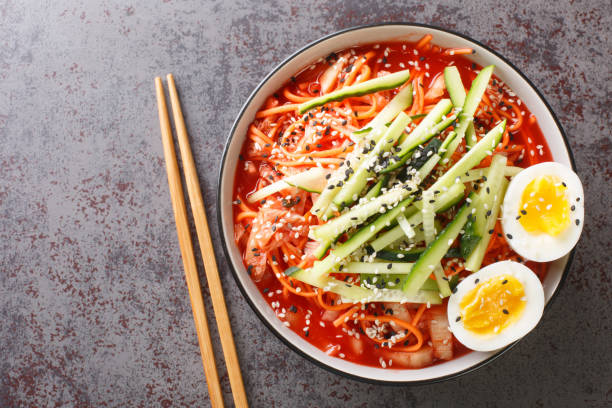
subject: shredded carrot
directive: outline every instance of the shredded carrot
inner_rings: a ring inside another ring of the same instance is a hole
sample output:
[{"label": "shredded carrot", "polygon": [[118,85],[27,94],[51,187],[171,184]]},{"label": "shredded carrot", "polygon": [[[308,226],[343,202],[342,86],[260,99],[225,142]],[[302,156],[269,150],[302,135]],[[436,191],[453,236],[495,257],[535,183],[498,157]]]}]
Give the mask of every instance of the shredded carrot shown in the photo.
[{"label": "shredded carrot", "polygon": [[359,310],[360,306],[355,306],[351,308],[351,309],[344,313],[340,315],[337,319],[333,321],[333,326],[338,327],[344,323],[346,321],[347,321]]},{"label": "shredded carrot", "polygon": [[431,41],[432,37],[432,35],[430,34],[426,34],[419,40],[415,46],[416,49],[420,49],[422,48]]},{"label": "shredded carrot", "polygon": [[474,50],[471,48],[452,48],[444,50],[443,54],[448,55],[460,55],[473,54]]},{"label": "shredded carrot", "polygon": [[[310,268],[317,260],[311,252],[314,244],[304,228],[326,223],[310,211],[319,194],[299,191],[300,205],[285,206],[286,191],[275,194],[269,205],[245,202],[242,197],[252,190],[251,177],[258,176],[254,183],[255,188],[312,167],[336,169],[358,145],[353,132],[366,126],[389,102],[397,92],[407,86],[413,87],[413,102],[404,112],[410,115],[428,114],[445,95],[425,101],[426,87],[439,74],[424,64],[411,66],[411,79],[397,89],[356,96],[328,103],[303,115],[297,113],[298,105],[319,96],[321,92],[320,76],[336,63],[337,77],[326,80],[330,92],[388,74],[395,58],[388,60],[386,48],[355,48],[311,65],[265,100],[246,132],[247,142],[242,153],[246,171],[238,174],[250,180],[235,193],[234,219],[236,223],[236,242],[247,260],[249,240],[264,228],[270,228],[278,219],[266,219],[266,211],[270,210],[301,217],[291,228],[291,235],[275,235],[267,248],[259,248],[256,254],[266,269],[266,285],[273,285],[275,293],[267,302],[281,301],[285,307],[289,302],[310,309],[314,320],[326,310],[338,314],[331,329],[338,333],[356,332],[378,326],[385,335],[392,334],[393,344],[383,336],[362,336],[368,341],[395,352],[413,352],[421,349],[429,334],[420,330],[429,318],[426,304],[421,304],[403,320],[395,316],[375,313],[376,303],[345,303],[339,295],[297,280],[284,272],[289,267]],[[513,94],[494,83],[486,91],[476,111],[474,122],[478,138],[501,120],[507,119],[506,131],[492,155],[485,157],[475,168],[488,167],[494,154],[504,154],[508,159],[508,165],[521,165],[522,155],[535,149],[538,141],[529,139],[529,127],[537,121]],[[483,260],[483,266],[504,259],[522,261],[508,245],[499,220],[495,226]],[[432,36],[426,33],[408,53],[448,61],[451,55],[458,56],[474,53],[472,48],[442,48],[432,43]],[[466,277],[469,273],[458,259],[446,259],[442,261],[445,276]],[[460,160],[467,150],[464,138],[448,162],[439,166],[440,171]],[[547,263],[534,263],[530,266],[542,280],[547,270]],[[527,153],[523,166],[543,160]],[[332,276],[340,281],[353,275],[334,272]],[[443,139],[454,127],[450,127],[437,137]],[[350,59],[348,63],[338,61],[338,57]],[[463,57],[457,57],[458,68],[466,65],[459,62]],[[471,70],[466,74],[473,79],[476,73]],[[441,215],[442,224],[451,216]],[[422,119],[416,117],[413,123],[418,125]],[[343,234],[338,241],[343,242],[348,238]],[[360,285],[359,280],[350,280],[352,284]],[[329,355],[339,354],[335,348]]]}]

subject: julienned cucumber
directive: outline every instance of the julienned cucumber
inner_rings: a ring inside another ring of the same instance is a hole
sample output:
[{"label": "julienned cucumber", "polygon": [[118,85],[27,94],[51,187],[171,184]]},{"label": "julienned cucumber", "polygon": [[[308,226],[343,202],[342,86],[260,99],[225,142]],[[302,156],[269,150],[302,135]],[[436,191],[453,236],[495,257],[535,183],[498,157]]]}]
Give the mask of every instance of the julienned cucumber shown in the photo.
[{"label": "julienned cucumber", "polygon": [[[466,201],[455,217],[436,238],[426,249],[415,263],[410,274],[407,277],[403,285],[403,291],[408,295],[417,293],[430,274],[434,271],[461,231],[472,211],[472,207],[470,203]],[[475,196],[472,192],[469,198],[473,200]]]},{"label": "julienned cucumber", "polygon": [[383,90],[393,89],[405,83],[410,77],[410,70],[405,70],[370,80],[343,88],[325,95],[320,96],[299,105],[298,110],[299,114],[303,114],[309,110],[333,101],[338,101],[343,100],[349,97],[361,96]]},{"label": "julienned cucumber", "polygon": [[[380,290],[384,288],[393,289],[398,289],[401,285],[401,283],[405,275],[403,274],[376,274],[364,273],[359,275],[362,286],[369,287],[375,287]],[[438,288],[436,283],[433,279],[428,279],[421,288],[422,291],[432,291],[437,292]]]},{"label": "julienned cucumber", "polygon": [[401,157],[433,137],[442,129],[436,127],[436,125],[443,120],[444,116],[452,110],[452,102],[448,99],[441,99],[434,107],[431,112],[427,114],[412,132],[403,140],[399,146],[400,149],[396,156]]},{"label": "julienned cucumber", "polygon": [[480,72],[473,81],[471,86],[465,98],[459,118],[459,122],[457,128],[457,133],[461,138],[464,135],[468,125],[472,120],[478,106],[487,87],[493,72],[494,65],[489,65],[481,70]]},{"label": "julienned cucumber", "polygon": [[389,179],[389,175],[384,175],[379,181],[370,188],[364,197],[367,199],[372,199],[379,196],[383,187],[386,186]]},{"label": "julienned cucumber", "polygon": [[[466,172],[467,174],[462,175],[460,178],[463,183],[474,181],[483,178],[489,170],[489,168],[479,168],[477,169],[473,169]],[[504,171],[504,176],[508,177],[512,177],[516,176],[519,172],[523,170],[523,168],[512,166],[505,166]]]},{"label": "julienned cucumber", "polygon": [[344,282],[328,276],[317,276],[312,274],[309,270],[305,270],[298,268],[290,268],[284,273],[293,278],[321,289],[335,293],[341,296],[344,300],[348,300],[354,302],[366,303],[376,301],[383,302],[394,302],[423,303],[440,304],[441,300],[436,291],[420,290],[409,296],[399,290],[384,289],[375,291],[364,287]]},{"label": "julienned cucumber", "polygon": [[398,92],[398,93],[366,126],[353,134],[361,135],[368,132],[367,129],[375,129],[383,126],[390,122],[401,112],[405,110],[412,105],[413,97],[413,89],[411,83]]},{"label": "julienned cucumber", "polygon": [[506,156],[499,154],[492,157],[491,165],[488,170],[485,182],[480,185],[478,196],[478,204],[475,215],[474,225],[477,235],[484,236],[486,220],[490,215],[490,211],[494,200],[494,193],[492,196],[491,191],[496,191],[498,188],[504,175],[504,170],[506,166],[507,160]]},{"label": "julienned cucumber", "polygon": [[[451,100],[455,108],[463,108],[466,97],[465,89],[458,70],[456,66],[450,66],[445,68],[444,73],[445,84]],[[468,124],[466,131],[466,145],[470,148],[476,143],[475,132],[473,121]]]},{"label": "julienned cucumber", "polygon": [[[482,237],[481,241],[486,239],[487,245],[490,238],[488,231],[494,227],[498,215],[500,204],[503,199],[500,188],[505,180],[504,175],[504,171],[507,159],[504,155],[495,155],[488,170],[486,181],[480,186],[477,198],[477,203],[475,217],[472,228],[474,234]],[[473,257],[472,255],[480,245],[480,241],[467,255],[463,254],[466,260],[465,267],[467,270],[474,271],[479,270],[482,259],[480,254],[485,255],[481,248]]]},{"label": "julienned cucumber", "polygon": [[360,225],[373,215],[391,207],[407,197],[411,193],[407,189],[399,187],[387,192],[365,203],[356,205],[346,212],[339,216],[334,218],[319,226],[310,228],[310,237],[316,240],[332,240],[353,226]]},{"label": "julienned cucumber", "polygon": [[[455,203],[463,197],[465,185],[461,184],[454,184],[446,191],[442,193],[435,199],[434,206],[434,211],[438,212],[443,208],[447,208],[450,203]],[[371,246],[376,252],[386,247],[404,236],[404,232],[400,226],[398,226],[384,233],[370,244]],[[422,223],[422,215],[417,206],[412,206],[406,213],[407,220],[413,227]]]},{"label": "julienned cucumber", "polygon": [[404,274],[410,273],[412,267],[412,263],[404,262],[350,262],[342,269],[341,273],[370,274],[381,274],[385,273]]},{"label": "julienned cucumber", "polygon": [[296,187],[309,192],[315,192],[320,193],[325,187],[327,183],[326,177],[330,172],[321,168],[316,167],[309,170],[286,177],[283,179],[264,187],[248,196],[247,201],[251,202],[251,203],[259,201],[268,196],[276,193],[290,187]]},{"label": "julienned cucumber", "polygon": [[384,249],[376,252],[376,258],[382,260],[393,262],[412,262],[416,261],[424,250],[424,248],[418,248],[407,251],[393,250]]},{"label": "julienned cucumber", "polygon": [[352,203],[357,200],[368,181],[368,177],[382,169],[377,169],[378,160],[385,152],[389,152],[395,144],[410,120],[408,116],[402,111],[396,118],[386,132],[374,147],[362,161],[358,168],[353,167],[354,172],[347,182],[344,183],[332,202],[339,208],[341,208]]},{"label": "julienned cucumber", "polygon": [[353,235],[345,242],[335,247],[323,260],[315,262],[312,268],[306,270],[315,276],[325,276],[343,260],[368,241],[384,228],[399,215],[406,211],[414,197],[409,197],[399,203],[396,207],[388,211],[384,214],[380,216],[372,223],[364,226]]},{"label": "julienned cucumber", "polygon": [[330,206],[333,199],[340,190],[342,184],[348,180],[347,171],[349,175],[352,169],[357,168],[365,157],[370,148],[370,141],[377,142],[386,132],[387,129],[385,126],[372,130],[365,139],[359,142],[359,146],[348,155],[341,166],[330,175],[326,186],[317,200],[312,206],[311,213],[324,220],[331,216],[334,211]]},{"label": "julienned cucumber", "polygon": [[479,270],[490,241],[491,239],[491,235],[499,214],[501,205],[508,185],[508,181],[502,177],[501,182],[496,190],[493,194],[494,200],[491,207],[491,215],[486,220],[485,232],[482,238],[476,247],[465,261],[465,266],[466,270],[473,271]]},{"label": "julienned cucumber", "polygon": [[[456,127],[457,137],[452,143],[444,157],[446,159],[450,158],[457,148],[464,136],[469,126],[473,126],[473,117],[491,78],[495,66],[491,65],[482,69],[473,81],[469,90],[464,100],[459,117],[458,123]],[[461,95],[459,91],[459,85],[451,85],[455,94],[455,100],[458,104],[461,99]],[[449,71],[450,77],[448,82],[454,82],[456,77],[453,79],[452,71]],[[471,140],[468,146],[472,147],[473,135],[469,135]],[[446,81],[446,72],[445,70],[445,83]]]},{"label": "julienned cucumber", "polygon": [[458,68],[455,66],[449,66],[444,69],[444,79],[446,88],[448,92],[450,98],[455,108],[462,108],[465,102],[466,94],[460,75]]},{"label": "julienned cucumber", "polygon": [[440,190],[444,187],[448,187],[457,181],[455,180],[481,162],[487,155],[492,154],[492,152],[499,143],[505,130],[506,120],[504,120],[489,132],[470,150],[456,163],[430,187],[431,191]]}]

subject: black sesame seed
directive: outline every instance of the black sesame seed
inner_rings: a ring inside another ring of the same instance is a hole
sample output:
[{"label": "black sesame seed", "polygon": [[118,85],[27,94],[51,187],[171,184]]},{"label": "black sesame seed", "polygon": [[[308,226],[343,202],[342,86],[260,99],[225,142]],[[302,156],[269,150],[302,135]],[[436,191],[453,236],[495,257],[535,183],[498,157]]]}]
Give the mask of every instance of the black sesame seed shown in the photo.
[{"label": "black sesame seed", "polygon": [[476,279],[475,280],[475,284],[478,284],[480,280],[478,278]]},{"label": "black sesame seed", "polygon": [[577,197],[576,200],[578,203],[580,201],[580,197]]},{"label": "black sesame seed", "polygon": [[490,235],[493,234],[494,230],[492,229],[491,228],[488,232]]},{"label": "black sesame seed", "polygon": [[250,276],[251,275],[253,267],[253,265],[249,265],[247,268],[247,272]]},{"label": "black sesame seed", "polygon": [[508,283],[508,280],[506,279],[501,283],[504,285]]},{"label": "black sesame seed", "polygon": [[508,239],[512,239],[513,238],[511,234],[506,234],[506,235]]},{"label": "black sesame seed", "polygon": [[305,337],[308,337],[309,335],[309,331],[306,331],[305,333]]},{"label": "black sesame seed", "polygon": [[457,292],[457,287],[454,287],[452,290],[452,292],[453,294]]},{"label": "black sesame seed", "polygon": [[572,210],[570,211],[575,211],[575,207],[576,209],[575,205],[572,205],[570,209]]},{"label": "black sesame seed", "polygon": [[461,316],[458,316],[455,321],[458,322],[461,320]]},{"label": "black sesame seed", "polygon": [[263,291],[263,293],[268,293],[269,292],[269,288],[264,288]]},{"label": "black sesame seed", "polygon": [[390,262],[388,265],[387,263],[387,268],[388,270],[392,269],[392,265]]},{"label": "black sesame seed", "polygon": [[516,220],[519,220],[521,217],[519,214],[516,218]]},{"label": "black sesame seed", "polygon": [[289,310],[291,311],[289,312],[296,313],[297,311],[297,307],[294,305],[292,305]]},{"label": "black sesame seed", "polygon": [[567,188],[567,186],[565,182],[562,182],[562,185]]},{"label": "black sesame seed", "polygon": [[580,220],[578,219],[576,219],[575,222],[577,226],[580,225]]},{"label": "black sesame seed", "polygon": [[526,215],[527,213],[527,211],[523,209],[519,212],[521,212],[521,214]]},{"label": "black sesame seed", "polygon": [[507,315],[509,314],[509,311],[507,309],[503,309],[502,312]]}]

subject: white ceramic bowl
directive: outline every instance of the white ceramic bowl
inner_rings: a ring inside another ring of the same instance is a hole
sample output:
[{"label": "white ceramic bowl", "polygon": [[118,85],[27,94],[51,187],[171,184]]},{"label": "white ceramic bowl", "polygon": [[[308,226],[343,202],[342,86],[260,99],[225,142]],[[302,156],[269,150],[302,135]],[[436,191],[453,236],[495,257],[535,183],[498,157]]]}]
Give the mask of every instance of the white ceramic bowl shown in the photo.
[{"label": "white ceramic bowl", "polygon": [[[495,64],[495,74],[514,91],[538,119],[539,124],[551,150],[554,160],[575,168],[571,152],[564,133],[556,117],[540,93],[528,79],[508,61],[492,50],[465,36],[430,26],[415,24],[392,23],[351,28],[324,37],[306,46],[289,57],[272,70],[255,89],[244,104],[231,130],[225,149],[220,171],[218,198],[218,220],[225,250],[238,285],[256,314],[276,335],[294,350],[324,368],[354,378],[371,382],[390,383],[416,383],[440,381],[464,374],[482,366],[496,358],[513,345],[494,352],[474,352],[441,364],[417,370],[403,369],[384,369],[365,366],[329,356],[300,337],[281,323],[248,275],[242,262],[241,255],[233,239],[232,199],[234,178],[239,153],[246,137],[248,125],[253,121],[256,112],[268,96],[274,92],[295,73],[319,58],[354,45],[397,40],[416,41],[427,33],[433,34],[433,43],[442,47],[471,47],[477,52],[468,58],[481,65]],[[543,284],[547,304],[551,299],[567,275],[573,252],[553,263]]]}]

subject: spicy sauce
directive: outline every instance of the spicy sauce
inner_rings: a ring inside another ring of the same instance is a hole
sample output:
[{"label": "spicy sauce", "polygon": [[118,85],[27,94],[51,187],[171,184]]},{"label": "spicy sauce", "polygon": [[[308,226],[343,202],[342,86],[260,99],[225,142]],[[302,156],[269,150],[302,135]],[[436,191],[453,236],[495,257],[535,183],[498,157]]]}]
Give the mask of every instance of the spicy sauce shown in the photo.
[{"label": "spicy sauce", "polygon": [[[296,333],[314,346],[331,355],[364,365],[381,367],[381,357],[387,361],[392,357],[388,349],[381,348],[356,327],[356,334],[349,335],[343,327],[335,328],[331,322],[343,312],[332,312],[322,309],[314,299],[283,292],[283,287],[269,269],[256,284],[264,298],[276,312],[277,316]],[[457,66],[464,84],[469,86],[481,68],[462,56],[445,54],[434,48],[428,51],[416,50],[414,43],[400,42],[389,42],[353,47],[354,55],[363,55],[371,51],[377,54],[369,64],[373,71],[386,71],[390,73],[406,69],[416,72],[425,73],[424,89],[428,89],[430,84],[443,73],[444,68],[450,65]],[[526,106],[519,102],[523,122],[519,130],[510,133],[510,145],[525,145],[525,151],[520,160],[514,162],[515,166],[528,167],[539,162],[552,161],[552,155],[537,122]],[[291,90],[301,89],[316,97],[320,89],[320,77],[330,64],[323,58],[297,73],[272,96],[279,101],[279,106],[289,102],[282,93],[286,86]],[[236,170],[234,184],[234,198],[239,196],[244,198],[257,189],[261,168],[265,161],[248,159],[248,138],[243,147]],[[518,98],[494,76],[489,86],[499,88],[505,99],[516,102]],[[243,234],[249,234],[249,220],[235,223],[236,241]],[[470,351],[455,340],[453,356],[457,357]],[[546,269],[533,263],[527,263],[543,280]],[[238,205],[234,205],[234,220],[241,211]],[[253,210],[259,209],[260,203],[248,203]],[[244,245],[239,248],[243,254],[247,249]],[[405,368],[396,364],[389,368]],[[308,201],[307,210],[313,204]],[[486,111],[480,115],[487,117]],[[474,122],[478,128],[478,119]],[[428,329],[422,328],[424,334]],[[299,117],[296,111],[293,116]],[[446,307],[446,301],[441,307]],[[322,148],[331,148],[326,145]]]}]

